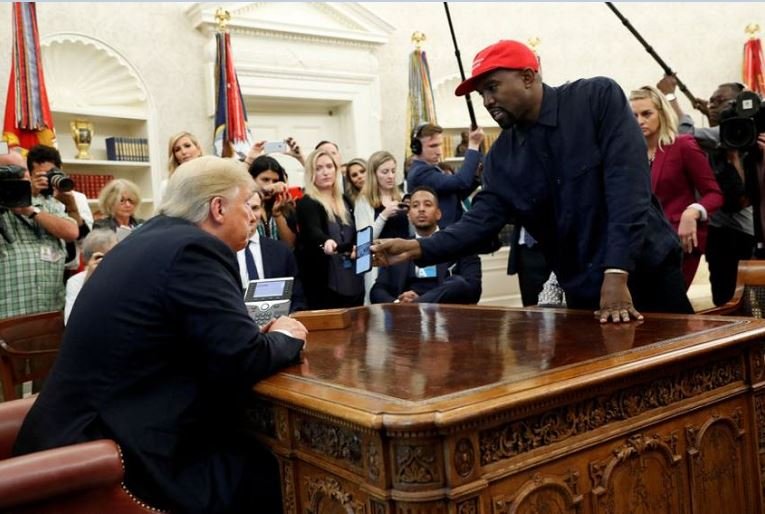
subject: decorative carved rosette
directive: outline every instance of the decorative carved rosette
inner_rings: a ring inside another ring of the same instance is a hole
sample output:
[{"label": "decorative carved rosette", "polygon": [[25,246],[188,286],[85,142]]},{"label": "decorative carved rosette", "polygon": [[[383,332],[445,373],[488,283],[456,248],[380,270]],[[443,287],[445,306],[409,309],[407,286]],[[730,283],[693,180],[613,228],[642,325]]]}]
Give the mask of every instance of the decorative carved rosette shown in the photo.
[{"label": "decorative carved rosette", "polygon": [[454,466],[459,476],[465,478],[472,472],[475,462],[475,454],[472,442],[467,438],[462,438],[455,444],[454,455]]}]

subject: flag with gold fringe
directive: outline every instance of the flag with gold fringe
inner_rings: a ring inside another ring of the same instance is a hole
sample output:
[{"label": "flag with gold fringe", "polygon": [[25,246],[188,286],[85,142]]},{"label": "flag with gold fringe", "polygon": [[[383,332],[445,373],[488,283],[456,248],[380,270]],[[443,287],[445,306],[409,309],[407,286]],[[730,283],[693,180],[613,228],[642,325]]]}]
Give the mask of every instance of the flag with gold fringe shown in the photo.
[{"label": "flag with gold fringe", "polygon": [[[425,39],[424,33],[416,32],[411,36],[417,47],[411,54],[409,60],[409,89],[407,107],[408,138],[412,136],[416,127],[424,123],[437,124],[436,112],[428,62],[426,54],[419,46]],[[407,148],[407,156],[412,153]]]},{"label": "flag with gold fringe", "polygon": [[743,73],[743,82],[748,88],[762,96],[765,95],[765,76],[763,66],[763,54],[761,40],[754,35],[759,31],[759,25],[749,25],[746,30],[750,35],[749,39],[744,46]]},{"label": "flag with gold fringe", "polygon": [[55,146],[56,138],[45,85],[39,42],[35,3],[13,2],[12,28],[13,36],[12,61],[5,110],[3,137],[8,143],[9,147],[20,147],[27,150],[37,144]]},{"label": "flag with gold fringe", "polygon": [[246,155],[251,145],[251,137],[247,122],[247,115],[233,61],[230,40],[229,32],[218,31],[216,35],[217,50],[215,67],[216,81],[216,103],[214,145],[216,154],[225,157],[230,157],[237,153],[242,157]]}]

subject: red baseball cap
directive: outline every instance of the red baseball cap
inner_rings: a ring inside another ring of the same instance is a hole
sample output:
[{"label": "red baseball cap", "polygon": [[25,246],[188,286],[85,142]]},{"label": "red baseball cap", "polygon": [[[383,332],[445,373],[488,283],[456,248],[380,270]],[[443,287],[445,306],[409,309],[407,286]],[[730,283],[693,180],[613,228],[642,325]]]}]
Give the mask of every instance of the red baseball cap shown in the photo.
[{"label": "red baseball cap", "polygon": [[529,68],[537,72],[539,71],[539,62],[535,53],[528,47],[522,43],[512,40],[502,40],[485,48],[476,54],[472,66],[472,76],[461,83],[455,90],[455,95],[462,96],[475,90],[477,80],[486,73],[499,69],[522,69]]}]

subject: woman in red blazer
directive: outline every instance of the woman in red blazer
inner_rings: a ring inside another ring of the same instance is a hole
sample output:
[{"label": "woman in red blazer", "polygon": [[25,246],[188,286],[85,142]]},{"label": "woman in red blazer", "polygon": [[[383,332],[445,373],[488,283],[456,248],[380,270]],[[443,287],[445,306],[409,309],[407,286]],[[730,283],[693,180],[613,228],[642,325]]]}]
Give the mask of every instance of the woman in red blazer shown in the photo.
[{"label": "woman in red blazer", "polygon": [[691,135],[678,135],[678,118],[662,93],[653,86],[645,86],[631,93],[630,98],[633,112],[646,139],[648,150],[648,158],[651,165],[651,189],[658,199],[668,220],[676,229],[684,250],[683,271],[687,288],[691,284],[706,246],[707,222],[710,215],[722,206],[723,197],[707,158]]}]

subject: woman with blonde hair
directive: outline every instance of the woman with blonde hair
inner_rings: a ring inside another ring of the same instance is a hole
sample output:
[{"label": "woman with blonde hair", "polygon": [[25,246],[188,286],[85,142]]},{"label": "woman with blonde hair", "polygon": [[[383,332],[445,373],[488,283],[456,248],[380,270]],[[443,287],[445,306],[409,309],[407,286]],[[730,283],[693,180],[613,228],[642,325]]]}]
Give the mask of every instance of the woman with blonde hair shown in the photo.
[{"label": "woman with blonde hair", "polygon": [[[368,173],[360,195],[356,198],[355,209],[355,220],[357,228],[361,228],[371,225],[373,229],[373,240],[381,238],[409,238],[409,224],[407,215],[408,205],[402,201],[402,196],[396,182],[396,160],[390,152],[384,151],[377,151],[368,158]],[[377,277],[377,267],[364,275],[365,289],[365,303],[369,304],[369,293]]]},{"label": "woman with blonde hair", "polygon": [[171,136],[168,142],[168,168],[169,176],[171,176],[179,165],[190,160],[204,155],[203,151],[197,137],[186,131],[181,131]]},{"label": "woman with blonde hair", "polygon": [[131,181],[124,179],[114,179],[105,185],[99,196],[99,208],[106,217],[94,222],[94,230],[100,228],[106,228],[116,232],[126,230],[131,230],[141,224],[143,220],[135,218],[134,215],[141,202],[140,197],[140,191],[137,185]]},{"label": "woman with blonde hair", "polygon": [[668,220],[677,231],[683,250],[683,272],[687,289],[691,284],[706,246],[707,222],[710,215],[723,205],[723,197],[707,158],[692,136],[678,133],[678,117],[662,93],[656,87],[644,86],[630,93],[630,100],[633,112],[646,140],[651,173],[652,191],[659,201]]},{"label": "woman with blonde hair", "polygon": [[185,131],[181,131],[171,136],[168,142],[168,161],[167,165],[168,171],[168,178],[162,180],[160,187],[160,199],[164,198],[168,180],[173,174],[178,166],[193,159],[204,155],[203,151],[197,137],[189,132]]},{"label": "woman with blonde hair", "polygon": [[343,193],[341,175],[338,164],[330,154],[323,150],[316,150],[307,156],[305,167],[305,194],[296,204],[298,231],[296,254],[307,303],[309,309],[320,309],[357,306],[363,303],[363,282],[355,272],[351,257],[354,247],[356,231],[352,204]]}]

